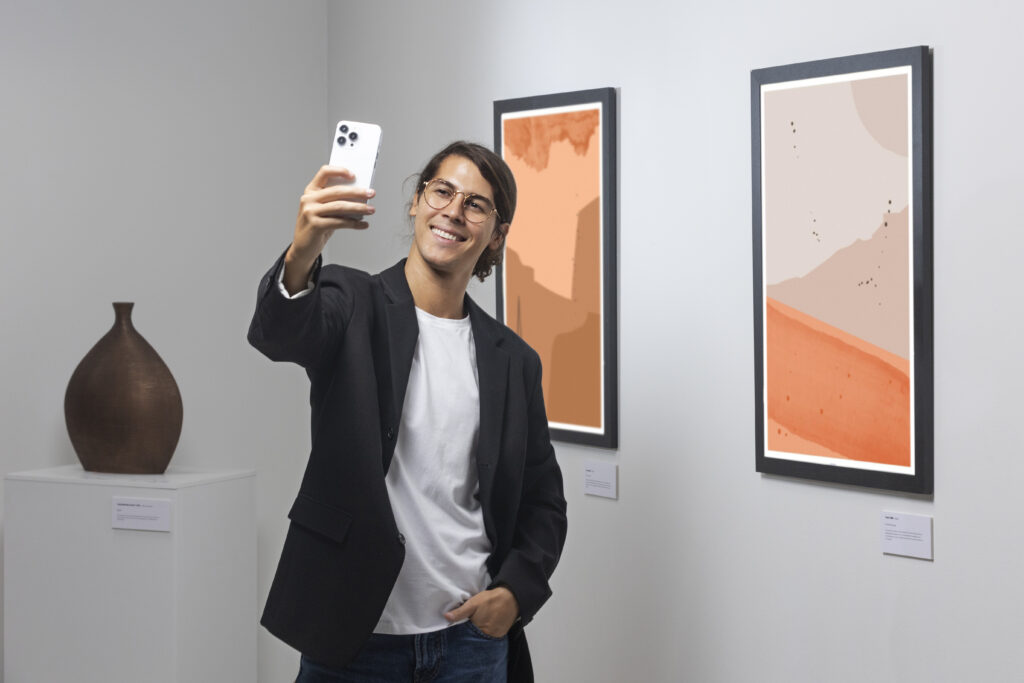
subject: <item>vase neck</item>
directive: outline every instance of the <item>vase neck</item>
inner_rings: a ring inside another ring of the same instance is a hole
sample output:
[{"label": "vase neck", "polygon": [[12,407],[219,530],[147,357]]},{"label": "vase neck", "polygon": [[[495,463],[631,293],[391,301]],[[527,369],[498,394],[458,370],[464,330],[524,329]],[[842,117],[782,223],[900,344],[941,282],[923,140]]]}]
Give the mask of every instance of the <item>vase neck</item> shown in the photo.
[{"label": "vase neck", "polygon": [[123,327],[132,327],[132,321],[131,316],[134,302],[115,302],[113,305],[115,312],[115,325]]}]

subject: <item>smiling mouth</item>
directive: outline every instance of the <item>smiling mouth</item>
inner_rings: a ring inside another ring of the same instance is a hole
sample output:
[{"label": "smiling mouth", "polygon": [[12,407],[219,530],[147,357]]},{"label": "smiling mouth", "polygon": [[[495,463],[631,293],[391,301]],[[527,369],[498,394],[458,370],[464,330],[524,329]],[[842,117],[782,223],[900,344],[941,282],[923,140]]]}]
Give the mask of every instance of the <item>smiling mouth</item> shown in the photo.
[{"label": "smiling mouth", "polygon": [[462,242],[466,240],[466,238],[457,235],[435,226],[431,226],[430,229],[433,234],[447,241],[454,242]]}]

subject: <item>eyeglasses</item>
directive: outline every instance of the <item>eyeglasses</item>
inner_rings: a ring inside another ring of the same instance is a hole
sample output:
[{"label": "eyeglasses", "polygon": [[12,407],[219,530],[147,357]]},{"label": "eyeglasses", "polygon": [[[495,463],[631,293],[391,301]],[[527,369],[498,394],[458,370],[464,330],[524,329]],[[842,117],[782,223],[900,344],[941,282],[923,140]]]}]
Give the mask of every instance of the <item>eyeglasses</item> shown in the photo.
[{"label": "eyeglasses", "polygon": [[452,184],[440,177],[423,183],[423,193],[426,203],[432,208],[439,210],[448,206],[458,194],[463,194],[463,210],[466,220],[475,223],[481,223],[493,214],[497,216],[497,211],[491,200],[480,195],[456,190]]}]

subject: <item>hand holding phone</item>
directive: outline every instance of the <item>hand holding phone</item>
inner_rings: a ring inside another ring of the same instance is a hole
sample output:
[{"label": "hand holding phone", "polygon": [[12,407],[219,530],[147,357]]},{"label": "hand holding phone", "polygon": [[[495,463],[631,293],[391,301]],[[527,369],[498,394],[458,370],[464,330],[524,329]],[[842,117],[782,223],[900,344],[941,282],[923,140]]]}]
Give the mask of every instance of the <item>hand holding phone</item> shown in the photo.
[{"label": "hand holding phone", "polygon": [[[329,165],[321,168],[307,187],[301,199],[293,241],[285,257],[284,279],[287,290],[292,293],[304,289],[308,272],[335,230],[340,228],[365,229],[367,216],[373,213],[373,208],[365,205],[373,193],[371,187],[381,136],[380,126],[343,120],[338,122],[332,135],[332,150]],[[357,213],[348,213],[353,203],[363,206]]]}]

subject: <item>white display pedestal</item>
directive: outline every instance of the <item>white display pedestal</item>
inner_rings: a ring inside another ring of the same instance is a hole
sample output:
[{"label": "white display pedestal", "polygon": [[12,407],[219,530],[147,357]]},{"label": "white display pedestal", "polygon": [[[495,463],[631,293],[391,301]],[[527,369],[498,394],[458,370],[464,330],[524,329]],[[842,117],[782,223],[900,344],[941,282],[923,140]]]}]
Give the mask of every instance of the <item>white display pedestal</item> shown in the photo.
[{"label": "white display pedestal", "polygon": [[[257,562],[254,472],[173,472],[157,475],[117,475],[85,472],[80,464],[6,475],[4,497],[4,683],[144,681],[148,683],[256,682],[257,678]],[[112,528],[112,504],[115,497],[169,501],[170,532]]]}]

